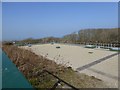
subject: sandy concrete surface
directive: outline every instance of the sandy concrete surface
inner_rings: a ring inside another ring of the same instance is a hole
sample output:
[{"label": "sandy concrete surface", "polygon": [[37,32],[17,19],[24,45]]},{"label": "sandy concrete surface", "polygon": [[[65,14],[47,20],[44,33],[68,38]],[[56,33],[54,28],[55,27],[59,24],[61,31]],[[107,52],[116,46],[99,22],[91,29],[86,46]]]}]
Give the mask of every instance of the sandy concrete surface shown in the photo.
[{"label": "sandy concrete surface", "polygon": [[[75,70],[79,71],[81,73],[85,73],[90,76],[95,76],[97,78],[101,79],[105,82],[111,87],[118,87],[118,55],[111,57],[105,60],[95,64],[91,65],[90,63],[94,62],[100,59],[105,57],[117,53],[112,51],[100,49],[90,49],[79,46],[68,45],[60,44],[41,44],[39,45],[32,45],[32,47],[24,46],[22,48],[28,49],[32,51],[38,55],[42,55],[51,60],[54,60],[56,63],[61,64],[68,66],[70,66]],[[82,70],[77,70],[77,69],[89,64],[92,66],[86,67]],[[55,48],[58,46],[60,46],[60,48]]]}]

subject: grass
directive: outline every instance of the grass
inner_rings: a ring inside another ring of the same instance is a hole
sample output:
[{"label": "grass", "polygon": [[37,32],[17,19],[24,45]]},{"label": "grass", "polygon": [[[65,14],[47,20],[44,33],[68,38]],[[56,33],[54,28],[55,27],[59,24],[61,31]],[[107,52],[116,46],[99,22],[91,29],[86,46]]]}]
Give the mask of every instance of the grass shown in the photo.
[{"label": "grass", "polygon": [[[41,74],[41,73],[43,70],[47,70],[60,78],[72,85],[78,88],[102,88],[107,87],[104,82],[99,79],[98,79],[93,76],[89,76],[82,73],[75,72],[72,68],[69,67],[69,68],[55,63],[55,62],[46,58],[42,56],[39,56],[32,52],[31,51],[19,48],[17,46],[9,45],[3,45],[3,49],[6,53],[8,56],[21,72],[22,72],[32,85],[33,87],[38,88],[50,88],[54,85],[57,80],[57,79],[50,75],[46,73]],[[60,87],[64,87],[65,86],[62,82]]]}]

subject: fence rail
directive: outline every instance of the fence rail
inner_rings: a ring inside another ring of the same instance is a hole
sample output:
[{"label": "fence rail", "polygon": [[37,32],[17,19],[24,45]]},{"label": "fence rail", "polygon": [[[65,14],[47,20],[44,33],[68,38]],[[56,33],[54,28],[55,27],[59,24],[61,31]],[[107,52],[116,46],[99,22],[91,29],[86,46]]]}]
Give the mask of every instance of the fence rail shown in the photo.
[{"label": "fence rail", "polygon": [[57,81],[53,86],[51,89],[51,90],[55,90],[57,88],[58,84],[62,82],[71,88],[71,90],[79,90],[79,89],[70,84],[58,77],[52,73],[46,70],[44,70],[39,74],[42,74],[46,72],[47,73],[51,75],[57,79]]}]

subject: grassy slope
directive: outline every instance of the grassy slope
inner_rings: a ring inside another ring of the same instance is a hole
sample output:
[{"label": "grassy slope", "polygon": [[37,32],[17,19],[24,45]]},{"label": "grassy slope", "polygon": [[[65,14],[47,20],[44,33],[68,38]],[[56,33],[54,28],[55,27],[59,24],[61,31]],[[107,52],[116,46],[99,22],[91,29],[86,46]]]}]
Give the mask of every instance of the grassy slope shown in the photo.
[{"label": "grassy slope", "polygon": [[40,88],[51,88],[56,81],[56,79],[50,75],[46,74],[48,73],[40,74],[41,71],[45,69],[51,72],[67,82],[74,86],[78,88],[92,88],[107,87],[104,83],[104,82],[92,76],[90,76],[80,73],[74,71],[70,68],[65,67],[61,65],[56,64],[56,63],[51,60],[47,60],[49,59],[42,57],[44,56],[39,56],[32,52],[27,50],[21,49],[15,46],[9,45],[5,45],[4,44],[3,49],[12,61],[25,76],[30,82],[33,86],[33,87]]}]

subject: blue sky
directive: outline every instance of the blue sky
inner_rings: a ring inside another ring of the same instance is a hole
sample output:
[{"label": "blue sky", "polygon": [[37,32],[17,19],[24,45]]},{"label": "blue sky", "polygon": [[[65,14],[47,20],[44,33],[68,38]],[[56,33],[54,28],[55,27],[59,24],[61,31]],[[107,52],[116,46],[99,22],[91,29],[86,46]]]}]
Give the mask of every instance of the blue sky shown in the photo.
[{"label": "blue sky", "polygon": [[20,3],[4,2],[2,5],[2,13],[3,17],[2,20],[3,28],[2,26],[3,34],[3,40],[16,40],[28,38],[30,37],[35,38],[39,38],[51,36],[57,37],[61,37],[66,34],[72,33],[73,32],[81,30],[79,29],[94,28],[114,28],[118,27],[118,3],[113,2],[111,3],[108,2],[100,3],[101,2],[97,3],[93,2],[85,3],[82,2],[76,3],[63,2],[59,3],[48,2],[46,3],[42,2],[38,2],[32,3],[26,2]]},{"label": "blue sky", "polygon": [[[2,41],[2,14],[0,14],[0,41]],[[0,13],[2,13],[2,3],[0,3]]]}]

